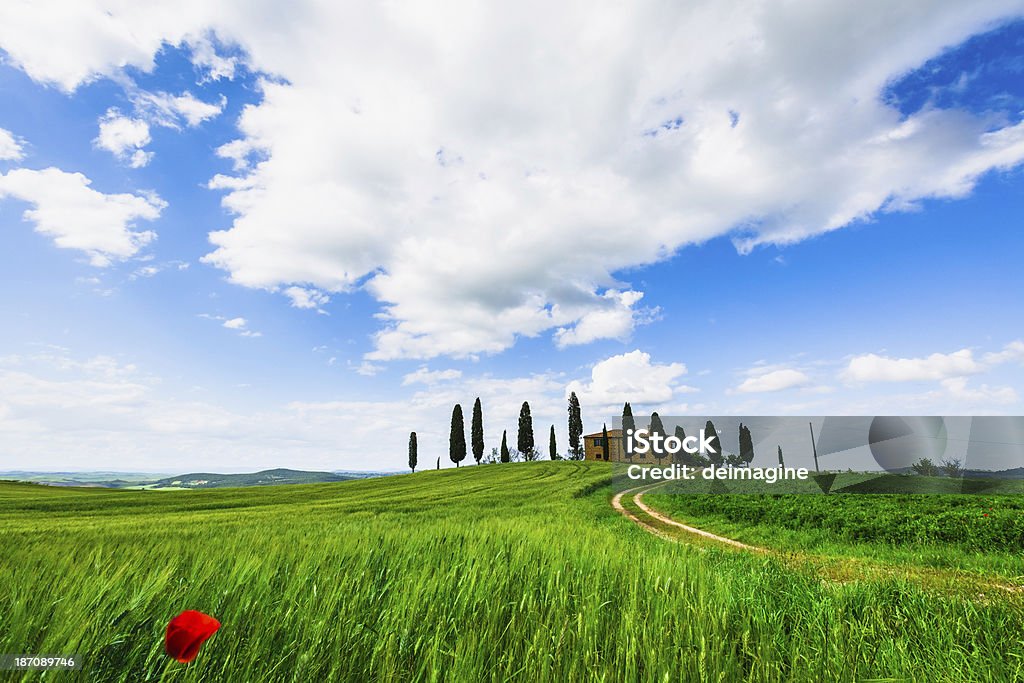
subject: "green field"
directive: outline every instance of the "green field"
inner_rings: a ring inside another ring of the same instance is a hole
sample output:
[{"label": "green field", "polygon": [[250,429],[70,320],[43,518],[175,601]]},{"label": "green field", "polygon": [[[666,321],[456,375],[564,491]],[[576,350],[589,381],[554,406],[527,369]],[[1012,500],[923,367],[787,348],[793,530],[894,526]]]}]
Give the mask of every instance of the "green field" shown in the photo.
[{"label": "green field", "polygon": [[[899,575],[836,582],[772,556],[667,542],[643,531],[611,508],[609,466],[574,461],[482,466],[333,484],[168,492],[66,489],[14,484],[0,485],[0,653],[81,654],[85,671],[62,679],[109,681],[344,681],[389,680],[474,681],[828,681],[837,680],[1008,681],[1024,679],[1024,610],[1016,596],[938,593]],[[173,663],[161,651],[166,620],[186,608],[215,615],[224,625],[190,666]]]},{"label": "green field", "polygon": [[[986,482],[988,493],[971,495],[903,493],[897,494],[843,493],[885,487],[901,491],[930,490],[940,491],[982,486],[940,478],[895,476],[890,482],[858,475],[842,475],[835,481],[839,492],[825,495],[770,495],[770,485],[751,483],[733,487],[750,493],[731,495],[692,493],[709,487],[676,483],[653,489],[643,499],[659,511],[699,527],[747,543],[782,550],[809,552],[833,556],[870,558],[877,561],[970,571],[1013,579],[1024,577],[1024,498],[1020,481]],[[810,493],[817,492],[813,481],[800,484]]]}]

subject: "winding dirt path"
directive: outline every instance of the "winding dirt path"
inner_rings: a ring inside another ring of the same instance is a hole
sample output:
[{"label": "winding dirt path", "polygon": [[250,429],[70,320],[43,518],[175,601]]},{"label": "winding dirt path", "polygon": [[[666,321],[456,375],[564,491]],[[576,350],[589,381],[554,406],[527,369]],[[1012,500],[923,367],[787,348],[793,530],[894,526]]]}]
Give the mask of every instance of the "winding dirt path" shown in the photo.
[{"label": "winding dirt path", "polygon": [[[897,576],[917,580],[927,585],[938,586],[955,586],[984,601],[988,597],[979,591],[992,590],[1024,599],[1024,586],[1017,581],[1002,578],[978,576],[963,572],[924,567],[887,565],[860,558],[843,559],[818,556],[812,553],[786,553],[766,548],[750,545],[685,524],[664,515],[645,504],[642,496],[665,482],[626,489],[614,495],[611,502],[613,508],[644,530],[662,539],[674,542],[685,542],[684,534],[748,552],[778,556],[791,565],[811,567],[821,577],[836,583],[845,583],[875,576]],[[624,499],[640,512],[634,512],[623,503]]]},{"label": "winding dirt path", "polygon": [[622,501],[623,497],[630,496],[634,505],[638,508],[648,517],[660,523],[709,540],[731,546],[740,549],[756,552],[769,552],[765,549],[753,546],[694,527],[681,523],[654,510],[641,501],[644,494],[662,484],[655,484],[636,487],[617,493],[611,500],[612,507],[646,531],[666,540],[678,540],[661,529],[636,515],[624,506]]},{"label": "winding dirt path", "polygon": [[636,506],[646,514],[662,523],[681,529],[689,533],[721,543],[745,550],[757,552],[768,552],[766,549],[750,545],[697,528],[682,523],[663,515],[644,504],[641,497],[654,486],[634,494],[633,500]]}]

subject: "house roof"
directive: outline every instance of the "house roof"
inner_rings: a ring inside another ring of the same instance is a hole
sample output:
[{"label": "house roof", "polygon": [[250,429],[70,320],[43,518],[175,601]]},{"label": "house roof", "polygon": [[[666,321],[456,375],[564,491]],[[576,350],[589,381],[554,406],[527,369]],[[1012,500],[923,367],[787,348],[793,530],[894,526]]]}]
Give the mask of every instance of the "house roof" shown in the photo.
[{"label": "house roof", "polygon": [[[622,429],[609,429],[608,432],[608,436],[610,437],[614,436],[618,437],[622,436]],[[587,434],[582,436],[582,438],[597,438],[603,436],[603,432],[595,432],[597,433]]]}]

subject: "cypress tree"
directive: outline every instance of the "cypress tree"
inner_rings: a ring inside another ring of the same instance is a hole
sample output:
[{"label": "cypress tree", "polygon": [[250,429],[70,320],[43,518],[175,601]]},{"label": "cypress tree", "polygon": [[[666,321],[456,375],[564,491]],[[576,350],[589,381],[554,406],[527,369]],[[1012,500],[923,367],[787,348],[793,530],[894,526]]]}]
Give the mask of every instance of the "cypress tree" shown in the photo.
[{"label": "cypress tree", "polygon": [[752,439],[752,435],[748,427],[741,423],[739,429],[739,461],[742,466],[749,467],[754,457],[754,449]]},{"label": "cypress tree", "polygon": [[[630,403],[626,402],[624,405],[622,415],[623,445],[629,443],[626,439],[629,435],[630,431],[635,431],[636,426]],[[627,458],[632,462],[633,453],[631,448],[624,448]]]},{"label": "cypress tree", "polygon": [[568,419],[569,451],[573,459],[577,460],[582,459],[583,451],[580,441],[583,431],[583,427],[580,404],[575,392],[572,392],[568,402],[569,405],[568,410],[569,415]]},{"label": "cypress tree", "polygon": [[722,465],[724,461],[724,455],[722,452],[721,443],[716,430],[712,422],[708,420],[705,427],[705,437],[708,441],[709,445],[715,452],[705,454],[712,465],[717,467]]},{"label": "cypress tree", "polygon": [[779,466],[784,468],[785,466],[784,464],[783,451],[780,444],[778,447],[778,458]]},{"label": "cypress tree", "polygon": [[604,461],[609,461],[609,452],[608,433],[606,424],[603,424],[602,432],[603,456]]},{"label": "cypress tree", "polygon": [[502,439],[500,453],[500,461],[503,463],[510,463],[510,453],[507,444],[507,430],[503,430],[503,434]]},{"label": "cypress tree", "polygon": [[[650,430],[651,434],[659,434],[663,436],[666,436],[665,428],[661,419],[657,412],[653,412],[651,417]],[[660,465],[661,460],[666,454],[663,447],[654,454]]]},{"label": "cypress tree", "polygon": [[522,405],[518,423],[517,449],[523,456],[525,460],[534,460],[536,456],[532,418],[528,402],[524,401]]},{"label": "cypress tree", "polygon": [[471,430],[471,445],[473,454],[475,461],[479,464],[483,456],[484,448],[484,437],[482,419],[482,408],[480,398],[477,397],[474,404],[472,417]]},{"label": "cypress tree", "polygon": [[460,404],[456,404],[453,410],[451,422],[450,443],[449,453],[450,459],[458,467],[460,462],[465,458],[467,453],[463,412]]},{"label": "cypress tree", "polygon": [[408,451],[408,464],[412,472],[414,473],[417,465],[417,436],[415,431],[410,433]]},{"label": "cypress tree", "polygon": [[551,425],[550,429],[549,444],[549,455],[551,460],[556,460],[558,459],[555,429],[554,425]]},{"label": "cypress tree", "polygon": [[[680,464],[691,465],[695,463],[690,462],[691,456],[684,450],[680,450],[675,460]],[[685,430],[681,425],[677,425],[674,430],[674,435],[682,444],[686,438]]]}]

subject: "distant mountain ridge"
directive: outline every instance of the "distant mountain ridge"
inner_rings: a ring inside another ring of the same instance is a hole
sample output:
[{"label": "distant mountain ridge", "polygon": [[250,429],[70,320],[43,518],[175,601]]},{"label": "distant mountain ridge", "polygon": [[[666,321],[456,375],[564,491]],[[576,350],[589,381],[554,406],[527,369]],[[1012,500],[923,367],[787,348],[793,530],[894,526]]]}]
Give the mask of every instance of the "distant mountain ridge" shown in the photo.
[{"label": "distant mountain ridge", "polygon": [[356,477],[328,472],[305,471],[277,468],[253,473],[228,474],[208,473],[189,473],[160,479],[145,487],[150,489],[169,488],[213,488],[315,483],[350,481]]},{"label": "distant mountain ridge", "polygon": [[212,473],[196,472],[176,475],[121,472],[50,472],[12,471],[0,472],[0,479],[9,479],[53,486],[128,489],[186,489],[236,487],[337,482],[398,474],[398,472],[320,471],[307,471],[284,468],[277,468],[250,473]]}]

